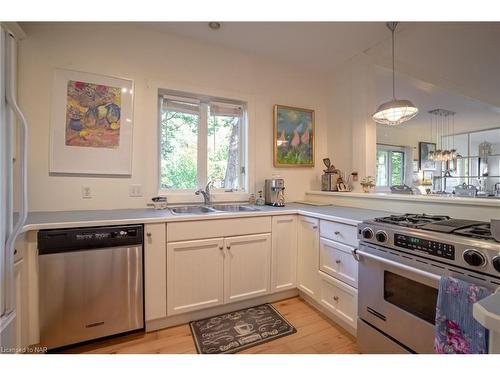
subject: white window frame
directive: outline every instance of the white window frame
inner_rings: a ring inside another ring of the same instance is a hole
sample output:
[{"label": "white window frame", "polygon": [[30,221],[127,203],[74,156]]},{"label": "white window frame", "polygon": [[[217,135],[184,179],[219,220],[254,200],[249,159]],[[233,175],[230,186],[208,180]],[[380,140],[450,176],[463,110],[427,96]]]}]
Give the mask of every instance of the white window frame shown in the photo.
[{"label": "white window frame", "polygon": [[[394,152],[399,152],[403,154],[403,159],[402,168],[403,166],[402,175],[403,179],[402,184],[407,184],[406,179],[406,163],[409,156],[405,150],[405,148],[401,146],[388,145],[380,144],[376,144],[376,154],[377,152],[376,158],[378,159],[378,150]],[[379,192],[385,192],[390,191],[392,176],[392,158],[389,157],[387,160],[387,181],[388,185],[379,186],[377,185],[375,190]]]},{"label": "white window frame", "polygon": [[[212,188],[212,197],[214,202],[226,202],[243,201],[248,200],[249,194],[249,185],[250,181],[248,152],[249,146],[248,103],[243,101],[198,94],[189,93],[181,91],[164,89],[158,89],[158,118],[157,123],[158,135],[161,133],[161,115],[163,98],[167,97],[187,100],[191,99],[200,103],[200,110],[198,132],[197,161],[197,168],[198,188],[204,189],[206,185],[208,177],[208,120],[207,116],[209,103],[217,102],[225,104],[241,106],[243,110],[242,121],[240,128],[240,145],[239,149],[240,165],[246,170],[241,181],[242,188],[236,191],[231,191],[220,188]],[[184,203],[196,203],[203,199],[193,193],[198,189],[161,189],[161,137],[158,136],[157,148],[157,157],[158,163],[157,176],[158,196],[167,196],[168,202],[173,204]],[[205,157],[198,157],[203,154]]]}]

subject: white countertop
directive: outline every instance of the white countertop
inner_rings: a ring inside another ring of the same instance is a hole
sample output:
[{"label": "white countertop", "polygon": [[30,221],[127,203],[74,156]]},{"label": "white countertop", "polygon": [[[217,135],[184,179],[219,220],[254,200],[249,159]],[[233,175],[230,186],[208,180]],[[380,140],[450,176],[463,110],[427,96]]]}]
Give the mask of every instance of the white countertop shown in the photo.
[{"label": "white countertop", "polygon": [[497,292],[489,296],[474,304],[473,311],[474,318],[480,322],[485,328],[496,331],[496,332],[500,332],[500,293]]},{"label": "white countertop", "polygon": [[24,231],[63,228],[131,224],[181,221],[208,220],[227,218],[235,218],[253,216],[262,216],[292,214],[299,214],[316,217],[321,219],[341,221],[348,224],[356,225],[364,220],[387,215],[391,213],[383,211],[339,206],[316,206],[294,203],[289,203],[284,207],[256,206],[260,211],[242,212],[223,212],[200,214],[172,214],[169,209],[157,210],[150,208],[138,209],[70,211],[38,212],[30,212],[24,227]]}]

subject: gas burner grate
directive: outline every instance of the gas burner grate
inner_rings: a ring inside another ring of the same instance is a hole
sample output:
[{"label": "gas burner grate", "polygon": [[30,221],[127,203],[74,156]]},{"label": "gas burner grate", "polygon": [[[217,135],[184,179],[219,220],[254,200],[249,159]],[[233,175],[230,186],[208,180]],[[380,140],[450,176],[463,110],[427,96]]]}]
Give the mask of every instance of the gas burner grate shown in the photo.
[{"label": "gas burner grate", "polygon": [[464,236],[469,237],[480,239],[493,240],[493,237],[491,233],[490,223],[482,223],[465,228],[454,231],[453,233]]},{"label": "gas burner grate", "polygon": [[402,215],[393,215],[386,217],[376,218],[375,221],[407,227],[416,228],[426,224],[433,223],[438,221],[449,220],[450,217],[442,215],[411,214],[406,214]]}]

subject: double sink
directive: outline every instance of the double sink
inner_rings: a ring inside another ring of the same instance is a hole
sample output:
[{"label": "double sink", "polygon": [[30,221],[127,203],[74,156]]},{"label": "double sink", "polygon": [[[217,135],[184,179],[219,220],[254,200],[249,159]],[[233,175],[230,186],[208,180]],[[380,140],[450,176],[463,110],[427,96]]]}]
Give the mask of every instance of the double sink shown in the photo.
[{"label": "double sink", "polygon": [[198,214],[218,213],[225,212],[250,212],[259,211],[260,209],[251,206],[245,205],[234,204],[224,205],[220,205],[204,206],[186,206],[171,208],[169,209],[172,213],[177,215]]}]

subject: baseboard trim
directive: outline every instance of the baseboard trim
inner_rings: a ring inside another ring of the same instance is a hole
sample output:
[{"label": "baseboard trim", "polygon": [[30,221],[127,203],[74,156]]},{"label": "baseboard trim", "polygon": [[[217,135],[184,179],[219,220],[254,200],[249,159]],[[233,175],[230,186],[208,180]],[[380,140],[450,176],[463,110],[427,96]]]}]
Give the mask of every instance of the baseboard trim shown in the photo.
[{"label": "baseboard trim", "polygon": [[270,303],[298,296],[300,292],[295,288],[292,289],[254,298],[243,301],[236,302],[192,312],[176,315],[169,317],[154,320],[146,322],[146,332],[149,332],[171,327],[187,323],[191,321],[202,319],[217,315],[266,303]]},{"label": "baseboard trim", "polygon": [[332,313],[318,302],[302,291],[299,291],[299,295],[303,300],[314,308],[319,311],[325,315],[331,320],[340,326],[344,329],[349,333],[355,337],[357,337],[357,330],[353,327]]}]

